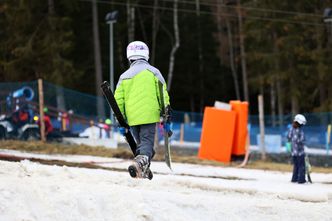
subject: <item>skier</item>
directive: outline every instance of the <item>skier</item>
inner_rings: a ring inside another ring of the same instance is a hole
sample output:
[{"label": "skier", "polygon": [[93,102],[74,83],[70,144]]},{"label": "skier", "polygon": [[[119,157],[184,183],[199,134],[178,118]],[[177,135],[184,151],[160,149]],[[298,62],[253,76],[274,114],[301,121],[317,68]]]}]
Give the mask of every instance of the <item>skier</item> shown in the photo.
[{"label": "skier", "polygon": [[[153,149],[156,130],[156,123],[160,122],[160,114],[161,108],[160,95],[158,85],[160,81],[163,85],[164,102],[170,112],[170,105],[169,96],[166,89],[166,84],[164,79],[159,70],[148,63],[149,55],[149,48],[144,42],[138,41],[133,41],[127,47],[127,58],[130,64],[130,68],[120,76],[114,95],[117,103],[122,113],[131,129],[137,143],[137,148],[133,162],[128,168],[130,175],[135,178],[145,178],[149,170],[151,160],[156,152]],[[165,124],[165,128],[169,130],[170,118]]]},{"label": "skier", "polygon": [[304,183],[306,182],[305,175],[305,159],[304,144],[305,138],[302,126],[306,124],[306,118],[301,114],[297,114],[294,119],[292,126],[289,130],[287,136],[288,141],[291,143],[291,153],[294,166],[293,167],[293,172],[291,182],[296,182],[300,184]]}]

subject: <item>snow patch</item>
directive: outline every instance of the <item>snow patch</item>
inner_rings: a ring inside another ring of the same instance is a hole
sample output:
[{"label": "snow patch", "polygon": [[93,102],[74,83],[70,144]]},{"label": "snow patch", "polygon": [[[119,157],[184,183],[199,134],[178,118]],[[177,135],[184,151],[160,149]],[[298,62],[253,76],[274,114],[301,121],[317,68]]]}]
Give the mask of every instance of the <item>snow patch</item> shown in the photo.
[{"label": "snow patch", "polygon": [[[10,162],[0,161],[0,220],[51,221],[86,221],[117,220],[122,221],[139,220],[231,220],[309,220],[331,220],[332,208],[332,191],[331,184],[325,184],[331,181],[331,174],[312,173],[312,177],[315,183],[302,185],[290,183],[291,173],[285,173],[225,167],[219,167],[174,163],[174,172],[169,172],[164,162],[152,162],[152,169],[155,173],[154,179],[150,181],[130,178],[127,172],[120,172],[97,169],[76,168],[63,166],[42,165],[26,160],[19,162]],[[68,161],[83,162],[89,161],[100,162],[106,167],[125,169],[131,161],[97,157],[82,156],[40,155],[30,154],[30,156],[37,157],[64,159]],[[242,179],[229,179],[201,177],[195,175],[206,176],[237,177]],[[181,176],[182,172],[189,176]]]}]

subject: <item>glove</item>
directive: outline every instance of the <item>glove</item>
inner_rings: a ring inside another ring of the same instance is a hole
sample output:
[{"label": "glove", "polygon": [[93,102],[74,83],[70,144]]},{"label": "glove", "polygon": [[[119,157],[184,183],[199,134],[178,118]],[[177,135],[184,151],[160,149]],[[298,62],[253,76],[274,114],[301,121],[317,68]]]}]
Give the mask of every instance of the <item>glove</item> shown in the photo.
[{"label": "glove", "polygon": [[171,123],[169,122],[165,122],[167,123],[163,123],[164,132],[165,131],[166,131],[168,135],[168,137],[171,137],[173,133],[171,129]]},{"label": "glove", "polygon": [[167,107],[166,105],[164,112],[162,110],[160,113],[161,118],[160,122],[163,124],[165,122],[171,123],[169,122],[171,122],[172,114],[172,110],[169,104]]},{"label": "glove", "polygon": [[165,107],[165,112],[161,112],[160,114],[161,116],[160,122],[163,127],[164,131],[166,131],[168,135],[168,137],[171,137],[173,133],[171,129],[171,122],[172,110],[170,106],[171,105],[169,105]]},{"label": "glove", "polygon": [[285,147],[286,145],[286,150],[288,153],[291,152],[291,143],[290,142],[286,142],[286,143]]},{"label": "glove", "polygon": [[123,127],[119,127],[119,131],[122,136],[125,136],[126,130],[127,129]]},{"label": "glove", "polygon": [[166,122],[170,123],[172,118],[172,111],[173,113],[171,106],[169,105],[167,106],[166,106],[165,110],[166,114],[165,118],[166,116]]}]

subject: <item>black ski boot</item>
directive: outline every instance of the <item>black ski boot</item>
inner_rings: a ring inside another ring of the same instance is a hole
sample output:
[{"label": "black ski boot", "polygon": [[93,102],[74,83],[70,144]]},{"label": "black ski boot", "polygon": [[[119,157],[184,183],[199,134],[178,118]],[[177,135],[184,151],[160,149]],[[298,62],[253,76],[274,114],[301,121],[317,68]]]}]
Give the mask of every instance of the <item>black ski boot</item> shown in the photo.
[{"label": "black ski boot", "polygon": [[148,156],[142,155],[137,155],[134,159],[133,164],[128,167],[128,170],[131,177],[136,178],[146,178],[150,180],[153,178],[153,175],[149,167],[150,167],[150,164]]}]

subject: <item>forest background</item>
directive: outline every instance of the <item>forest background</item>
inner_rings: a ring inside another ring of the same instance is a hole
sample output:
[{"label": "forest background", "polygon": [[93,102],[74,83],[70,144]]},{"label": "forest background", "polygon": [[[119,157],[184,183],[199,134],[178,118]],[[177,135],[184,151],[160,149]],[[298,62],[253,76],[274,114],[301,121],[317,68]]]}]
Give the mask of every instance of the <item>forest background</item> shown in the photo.
[{"label": "forest background", "polygon": [[114,24],[114,57],[115,83],[128,66],[125,53],[128,42],[139,40],[146,42],[150,49],[150,63],[160,69],[168,84],[173,109],[183,111],[202,112],[207,105],[213,105],[215,100],[227,102],[234,99],[250,101],[250,114],[257,114],[257,94],[263,94],[265,102],[265,113],[273,116],[302,112],[332,112],[332,77],[330,73],[332,68],[332,22],[323,18],[327,8],[332,6],[332,1],[312,0],[258,0],[86,0],[0,0],[0,82],[18,82],[35,80],[40,77],[50,82],[72,89],[91,94],[101,96],[100,83],[105,80],[109,81],[110,63],[109,46],[110,42],[109,27],[105,20],[106,13],[113,11],[119,11],[118,21]]}]

